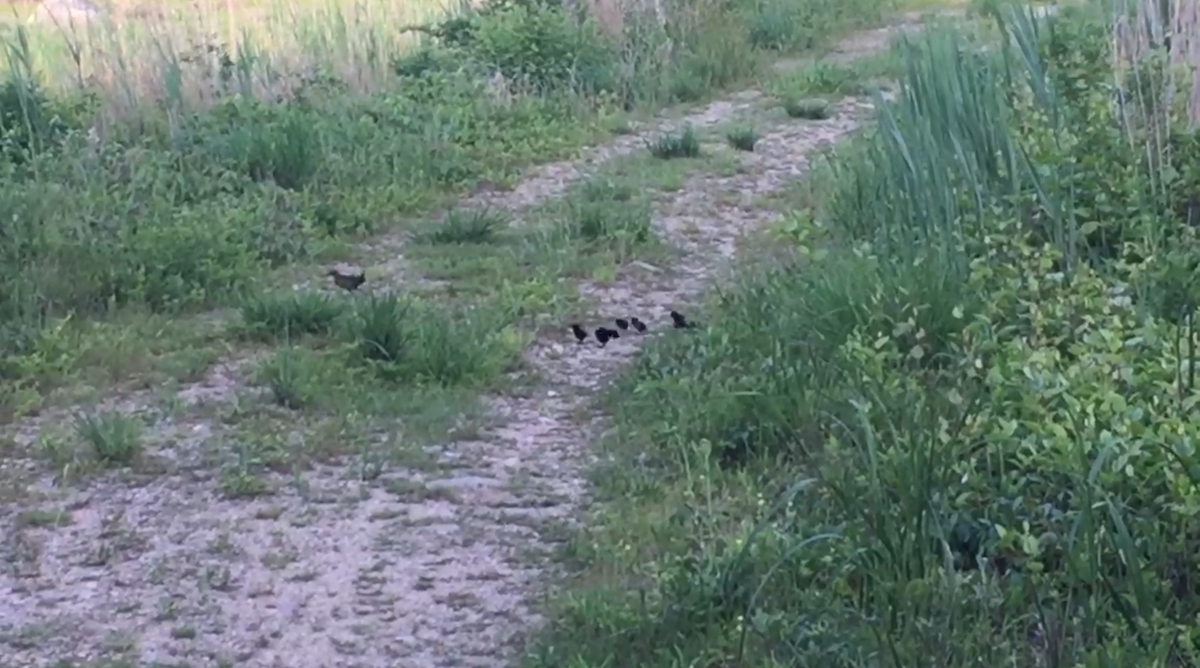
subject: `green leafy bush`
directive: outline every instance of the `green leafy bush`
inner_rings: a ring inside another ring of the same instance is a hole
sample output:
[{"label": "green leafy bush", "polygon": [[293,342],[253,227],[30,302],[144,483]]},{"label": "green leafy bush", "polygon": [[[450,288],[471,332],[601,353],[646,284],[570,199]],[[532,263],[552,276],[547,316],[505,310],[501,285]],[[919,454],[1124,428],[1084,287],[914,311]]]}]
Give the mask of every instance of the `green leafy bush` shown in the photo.
[{"label": "green leafy bush", "polygon": [[444,23],[434,32],[445,43],[458,48],[488,68],[496,70],[516,86],[529,85],[541,92],[568,89],[591,94],[614,90],[617,83],[618,55],[612,44],[603,38],[594,24],[587,21],[580,23],[558,3],[522,2],[491,2],[479,11]]},{"label": "green leafy bush", "polygon": [[10,71],[0,84],[0,162],[15,166],[27,166],[32,158],[60,145],[67,133],[72,130],[79,130],[88,105],[86,98],[77,104],[65,104],[48,96],[40,82],[27,63],[10,63]]}]

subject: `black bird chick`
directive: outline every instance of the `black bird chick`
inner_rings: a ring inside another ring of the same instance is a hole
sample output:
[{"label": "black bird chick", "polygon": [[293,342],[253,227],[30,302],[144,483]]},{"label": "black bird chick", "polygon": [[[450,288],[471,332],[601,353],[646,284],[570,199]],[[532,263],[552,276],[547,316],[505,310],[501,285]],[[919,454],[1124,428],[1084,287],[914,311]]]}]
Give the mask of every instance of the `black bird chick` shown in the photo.
[{"label": "black bird chick", "polygon": [[696,324],[687,320],[685,316],[677,311],[671,309],[670,316],[673,322],[673,326],[677,329],[694,328]]},{"label": "black bird chick", "polygon": [[624,331],[628,330],[630,326],[630,322],[628,320],[620,318],[616,318],[615,323],[620,331]]},{"label": "black bird chick", "polygon": [[326,276],[332,277],[336,286],[350,292],[354,292],[366,282],[365,274],[362,269],[349,265],[338,265],[326,273]]},{"label": "black bird chick", "polygon": [[577,323],[570,325],[573,334],[577,340],[580,345],[588,338],[588,332]]},{"label": "black bird chick", "polygon": [[630,324],[633,328],[633,329],[639,333],[644,333],[647,329],[646,324],[637,317],[630,317]]},{"label": "black bird chick", "polygon": [[602,326],[595,330],[595,335],[601,347],[605,347],[608,341],[621,338],[618,330],[610,329]]}]

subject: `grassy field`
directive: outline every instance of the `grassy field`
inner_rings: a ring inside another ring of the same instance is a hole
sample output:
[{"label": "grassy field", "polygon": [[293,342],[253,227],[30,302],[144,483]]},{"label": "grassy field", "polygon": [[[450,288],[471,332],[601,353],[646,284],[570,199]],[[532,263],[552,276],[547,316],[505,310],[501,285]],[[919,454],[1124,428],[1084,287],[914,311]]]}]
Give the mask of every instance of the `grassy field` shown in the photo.
[{"label": "grassy field", "polygon": [[[16,416],[43,408],[59,389],[83,382],[101,394],[113,385],[195,380],[229,345],[211,314],[319,275],[319,264],[339,260],[383,264],[374,280],[427,293],[428,282],[402,280],[390,240],[430,225],[430,216],[458,193],[503,190],[532,162],[570,155],[581,146],[627,127],[631,112],[674,101],[694,102],[736,82],[754,78],[778,51],[814,48],[822,34],[881,17],[882,5],[807,5],[789,15],[781,4],[735,8],[746,32],[717,31],[716,13],[686,12],[685,33],[670,36],[645,28],[620,49],[591,28],[576,29],[560,14],[515,9],[484,20],[464,46],[413,50],[394,30],[415,15],[373,23],[343,6],[332,20],[255,22],[253,28],[285,33],[247,32],[232,43],[216,34],[199,57],[171,38],[157,39],[153,22],[129,21],[113,36],[94,26],[88,34],[116,40],[113,49],[95,47],[86,36],[68,40],[81,68],[77,80],[45,76],[73,70],[47,64],[45,34],[19,32],[9,42],[10,77],[0,93],[5,140],[3,209],[7,239],[0,262],[0,302],[9,381],[0,392],[0,415]],[[573,255],[602,260],[631,250],[565,238],[513,238],[505,232],[498,246],[519,263],[543,266],[543,279],[499,275],[487,283],[505,298],[483,300],[490,317],[511,321],[513,314],[559,315],[570,301],[553,294],[556,277],[545,256],[557,253],[559,266],[589,272]],[[439,244],[435,234],[413,260],[446,277],[469,262],[456,239]],[[668,61],[646,59],[670,38],[678,56]],[[374,40],[372,31],[393,33],[390,41]]]},{"label": "grassy field", "polygon": [[[684,666],[1189,666],[1197,664],[1197,504],[1200,487],[1194,317],[1198,250],[1194,223],[1198,137],[1187,119],[1190,72],[1166,56],[1166,45],[1144,37],[1141,51],[1113,53],[1114,19],[1135,10],[1096,3],[1036,24],[1023,15],[999,14],[1010,39],[983,52],[959,31],[932,32],[904,54],[897,100],[881,107],[878,129],[835,151],[807,187],[793,191],[792,212],[768,243],[781,266],[750,255],[735,284],[713,295],[702,331],[653,343],[609,394],[615,424],[594,479],[602,501],[566,552],[575,569],[527,666],[674,668]],[[822,76],[828,87],[855,84]]]}]

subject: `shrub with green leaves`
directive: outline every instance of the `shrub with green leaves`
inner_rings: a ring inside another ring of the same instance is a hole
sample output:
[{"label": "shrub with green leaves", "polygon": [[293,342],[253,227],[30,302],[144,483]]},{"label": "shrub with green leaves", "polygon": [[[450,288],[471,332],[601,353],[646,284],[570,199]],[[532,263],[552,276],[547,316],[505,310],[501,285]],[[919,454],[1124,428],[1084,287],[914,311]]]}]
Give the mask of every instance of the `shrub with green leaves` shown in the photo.
[{"label": "shrub with green leaves", "polygon": [[[48,95],[28,56],[27,50],[9,48],[7,53],[9,66],[7,74],[0,83],[0,166],[27,168],[33,159],[47,151],[59,147],[67,134],[72,131],[79,131],[83,126],[82,118],[87,114],[90,100],[67,101],[55,99]],[[29,175],[22,171],[17,173]]]},{"label": "shrub with green leaves", "polygon": [[466,29],[456,33],[456,44],[487,66],[495,69],[516,85],[530,85],[541,92],[565,88],[593,94],[616,89],[619,60],[612,44],[604,39],[595,24],[589,21],[579,23],[558,3],[508,2],[495,3],[465,21]]}]

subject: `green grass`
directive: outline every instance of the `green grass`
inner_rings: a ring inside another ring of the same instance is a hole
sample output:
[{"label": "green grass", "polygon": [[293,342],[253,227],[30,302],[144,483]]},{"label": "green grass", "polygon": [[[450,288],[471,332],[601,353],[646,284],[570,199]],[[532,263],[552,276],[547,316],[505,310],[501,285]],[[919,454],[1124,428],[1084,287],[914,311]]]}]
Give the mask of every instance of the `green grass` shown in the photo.
[{"label": "green grass", "polygon": [[[1200,140],[1178,108],[1162,105],[1163,61],[1138,60],[1136,78],[1111,72],[1109,16],[1090,8],[1064,12],[1048,31],[1005,13],[1015,39],[985,55],[959,33],[935,32],[903,52],[899,102],[881,107],[878,130],[837,151],[814,177],[807,211],[796,212],[775,232],[792,243],[790,263],[774,264],[755,257],[698,317],[707,328],[653,342],[608,396],[614,423],[594,476],[600,502],[563,554],[574,571],[550,609],[551,622],[527,655],[527,666],[918,666],[1187,666],[1196,664],[1194,617],[1200,610],[1200,590],[1194,587],[1197,477],[1193,333],[1195,232],[1185,219],[1195,174],[1174,171],[1200,149]],[[1121,108],[1111,105],[1114,80],[1124,94]]]},{"label": "green grass", "polygon": [[803,99],[784,99],[782,105],[783,109],[787,116],[798,119],[807,120],[824,120],[830,118],[833,112],[830,103],[826,100],[819,98],[805,98]]},{"label": "green grass", "polygon": [[753,152],[756,144],[761,137],[753,128],[745,127],[741,127],[730,131],[726,136],[728,143],[734,148],[740,151]]},{"label": "green grass", "polygon": [[698,158],[701,154],[701,148],[699,138],[694,129],[689,126],[677,132],[663,134],[649,143],[647,147],[651,155],[661,160],[672,160],[686,158]]},{"label": "green grass", "polygon": [[309,335],[330,334],[347,310],[343,302],[323,293],[295,293],[287,295],[260,294],[249,297],[241,306],[241,321],[237,329],[243,336],[269,341],[277,341]]},{"label": "green grass", "polygon": [[778,96],[798,98],[820,96],[842,97],[855,95],[862,96],[871,94],[874,87],[886,84],[901,74],[902,62],[898,56],[898,47],[893,45],[890,50],[862,58],[851,63],[842,63],[826,61],[817,61],[786,70],[771,77],[766,86],[768,91]]},{"label": "green grass", "polygon": [[440,220],[430,224],[427,229],[421,231],[417,236],[419,242],[436,245],[473,245],[486,244],[494,241],[498,232],[512,224],[505,214],[496,213],[486,210],[460,210],[456,209]]}]

